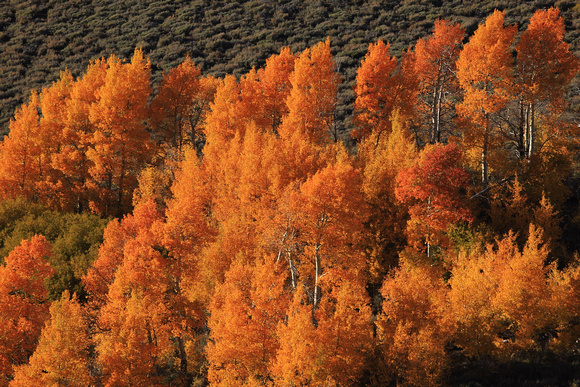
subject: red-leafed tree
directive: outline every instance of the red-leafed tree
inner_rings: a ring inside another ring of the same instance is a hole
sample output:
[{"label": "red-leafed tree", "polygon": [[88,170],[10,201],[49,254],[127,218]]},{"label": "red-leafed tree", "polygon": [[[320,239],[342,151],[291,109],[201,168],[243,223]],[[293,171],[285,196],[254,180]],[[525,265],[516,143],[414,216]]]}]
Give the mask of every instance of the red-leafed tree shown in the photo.
[{"label": "red-leafed tree", "polygon": [[410,217],[407,228],[409,243],[417,247],[425,244],[428,257],[432,245],[446,245],[445,232],[449,225],[462,221],[471,221],[471,215],[461,194],[467,187],[469,176],[460,164],[462,155],[458,145],[451,145],[435,144],[424,149],[413,166],[400,172],[397,178],[396,196],[401,201],[409,203],[409,213]]}]

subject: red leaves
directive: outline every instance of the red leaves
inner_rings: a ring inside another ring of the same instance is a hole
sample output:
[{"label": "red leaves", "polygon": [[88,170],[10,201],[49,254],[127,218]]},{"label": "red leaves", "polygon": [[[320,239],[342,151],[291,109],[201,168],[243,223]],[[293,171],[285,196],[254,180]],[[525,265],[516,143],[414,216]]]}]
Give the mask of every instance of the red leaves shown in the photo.
[{"label": "red leaves", "polygon": [[410,204],[409,212],[411,217],[408,228],[410,242],[415,242],[424,237],[427,243],[439,242],[449,225],[461,221],[470,221],[471,217],[462,196],[462,191],[466,189],[469,177],[466,171],[460,166],[461,154],[460,149],[455,145],[447,145],[438,144],[424,148],[415,165],[408,169],[401,171],[397,177],[397,184],[396,195],[399,200]]}]

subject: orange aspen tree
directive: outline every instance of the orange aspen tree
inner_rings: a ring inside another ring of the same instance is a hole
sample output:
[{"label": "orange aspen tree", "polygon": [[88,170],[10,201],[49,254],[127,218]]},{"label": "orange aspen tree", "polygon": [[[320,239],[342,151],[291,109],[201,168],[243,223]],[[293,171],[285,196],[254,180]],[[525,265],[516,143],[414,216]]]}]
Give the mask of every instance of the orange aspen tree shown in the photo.
[{"label": "orange aspen tree", "polygon": [[289,78],[294,66],[294,56],[287,47],[282,50],[279,55],[274,55],[266,61],[266,66],[258,70],[253,69],[242,77],[238,83],[234,76],[226,76],[223,83],[218,89],[214,102],[211,106],[211,112],[208,118],[208,134],[217,136],[208,138],[208,143],[219,142],[218,148],[223,140],[231,140],[236,132],[240,132],[240,139],[243,138],[246,126],[253,122],[257,127],[267,131],[276,131],[283,116],[287,113],[288,109],[285,102],[290,92],[291,86]]},{"label": "orange aspen tree", "polygon": [[49,169],[49,158],[45,153],[46,139],[39,124],[39,99],[37,93],[33,92],[28,103],[23,105],[16,111],[14,119],[9,122],[10,133],[5,137],[0,146],[0,191],[4,198],[13,198],[22,196],[30,200],[39,200],[38,184]]},{"label": "orange aspen tree", "polygon": [[210,243],[215,242],[218,232],[218,225],[213,216],[213,207],[214,181],[205,167],[206,155],[201,164],[195,151],[190,149],[185,152],[184,160],[180,163],[180,168],[176,173],[176,178],[171,189],[172,197],[167,203],[166,218],[162,233],[163,245],[167,250],[171,260],[178,262],[182,266],[184,273],[183,277],[182,290],[192,302],[200,302],[207,306],[211,293],[204,278],[211,282],[218,280],[214,276],[216,266],[221,266],[223,259],[204,261],[207,255],[205,251]]},{"label": "orange aspen tree", "polygon": [[0,386],[7,386],[13,375],[13,367],[27,363],[28,359],[34,351],[43,326],[49,315],[48,292],[44,282],[55,272],[50,266],[48,260],[51,255],[51,245],[44,237],[36,235],[29,240],[23,240],[5,259],[6,266],[0,266]]},{"label": "orange aspen tree", "polygon": [[549,274],[556,267],[547,264],[549,251],[543,242],[543,231],[531,224],[529,229],[527,242],[521,251],[515,246],[516,250],[505,266],[500,266],[500,275],[498,285],[490,306],[495,309],[502,320],[501,324],[507,334],[514,336],[509,340],[502,340],[498,347],[509,355],[516,350],[529,350],[535,348],[545,349],[556,335],[557,324],[554,311],[559,307],[551,302]]},{"label": "orange aspen tree", "polygon": [[[133,384],[164,385],[163,378],[166,377],[181,385],[191,384],[191,376],[188,371],[188,361],[185,341],[188,341],[201,318],[201,312],[196,305],[189,302],[184,298],[181,283],[179,263],[173,262],[161,244],[161,218],[158,213],[154,222],[150,225],[141,226],[137,235],[126,243],[123,250],[123,259],[114,275],[114,282],[108,287],[107,302],[99,311],[98,326],[103,330],[96,335],[98,358],[103,368],[103,381],[105,385]],[[147,212],[154,213],[155,204],[151,201],[141,204]]]},{"label": "orange aspen tree", "polygon": [[[243,140],[237,134],[229,148],[219,160],[211,160],[215,178],[214,191],[214,204],[213,215],[220,225],[220,234],[218,238],[218,244],[213,246],[214,258],[223,260],[225,264],[235,255],[240,253],[247,257],[254,257],[261,229],[267,225],[260,223],[271,217],[275,199],[270,190],[274,182],[277,164],[275,152],[275,135],[270,132],[264,132],[252,123],[246,129]],[[223,270],[220,271],[216,278],[223,278]],[[210,266],[214,264],[207,262]]]},{"label": "orange aspen tree", "polygon": [[157,140],[166,144],[181,153],[185,144],[194,145],[199,151],[205,138],[203,128],[210,104],[213,99],[217,85],[217,79],[210,77],[202,77],[201,72],[189,57],[184,62],[164,75],[162,83],[156,96],[151,105],[151,123],[155,131],[154,135]]},{"label": "orange aspen tree", "polygon": [[326,295],[315,313],[316,325],[313,320],[309,297],[300,287],[295,293],[288,311],[287,323],[279,324],[280,347],[273,370],[276,385],[289,386],[299,385],[303,386],[356,385],[363,372],[366,359],[370,352],[372,333],[370,321],[371,313],[366,292],[360,278],[348,277],[344,275],[339,277],[327,277],[323,286]]},{"label": "orange aspen tree", "polygon": [[449,317],[455,321],[456,328],[453,340],[467,355],[477,357],[493,355],[510,355],[515,351],[545,348],[554,337],[560,305],[553,302],[555,288],[552,273],[554,268],[546,263],[548,256],[548,249],[541,243],[542,231],[530,224],[529,236],[524,248],[520,250],[512,232],[494,244],[488,244],[484,250],[477,249],[461,253],[452,267]]},{"label": "orange aspen tree", "polygon": [[[570,44],[563,41],[565,32],[564,22],[557,8],[551,8],[547,10],[537,10],[532,17],[526,30],[521,36],[516,48],[517,55],[515,92],[519,101],[519,121],[513,137],[517,145],[520,159],[530,158],[537,150],[541,151],[547,144],[561,139],[568,134],[564,132],[565,124],[548,120],[543,124],[543,116],[551,116],[557,118],[564,110],[566,106],[564,97],[571,80],[580,70],[580,61],[570,50]],[[547,105],[541,115],[542,105]]]},{"label": "orange aspen tree", "polygon": [[397,100],[397,91],[399,86],[399,80],[396,75],[397,59],[389,54],[390,44],[385,44],[381,39],[374,43],[370,43],[365,57],[357,71],[355,92],[356,98],[354,106],[357,129],[351,134],[356,138],[365,138],[373,131],[380,133],[389,131],[391,126],[390,119],[392,113],[395,108]]},{"label": "orange aspen tree", "polygon": [[44,89],[40,95],[40,102],[39,107],[42,115],[39,123],[40,133],[46,133],[45,147],[44,151],[48,160],[50,160],[50,166],[47,172],[39,184],[40,202],[52,208],[60,210],[72,210],[70,203],[74,203],[74,197],[69,191],[67,186],[62,184],[62,181],[65,176],[61,176],[55,169],[53,161],[64,145],[64,131],[67,124],[66,107],[69,100],[73,82],[72,74],[69,71],[61,72],[61,78],[49,87]]},{"label": "orange aspen tree", "polygon": [[207,145],[219,149],[228,141],[232,139],[237,131],[240,130],[240,113],[241,100],[240,93],[240,85],[234,76],[228,75],[217,86],[215,97],[213,101],[210,105],[211,112],[207,115],[206,128]]},{"label": "orange aspen tree", "polygon": [[407,260],[402,260],[400,265],[391,276],[385,279],[381,291],[383,297],[382,310],[383,314],[379,316],[377,323],[379,343],[385,364],[394,373],[393,377],[400,383],[418,386],[440,384],[447,362],[445,347],[446,342],[451,333],[451,326],[445,318],[448,291],[443,279],[443,273],[440,268],[428,265],[416,265]]},{"label": "orange aspen tree", "polygon": [[304,284],[311,302],[313,315],[313,324],[315,321],[314,314],[322,297],[320,283],[325,271],[331,269],[358,270],[364,266],[364,257],[358,246],[358,241],[362,231],[362,224],[366,219],[368,212],[361,190],[362,178],[360,170],[353,166],[352,161],[344,148],[339,147],[335,160],[330,162],[302,184],[299,191],[293,197],[293,206],[298,216],[296,224],[300,234],[298,241],[303,247],[296,269],[300,274],[302,283]]},{"label": "orange aspen tree", "polygon": [[93,210],[110,215],[120,216],[128,211],[131,205],[132,193],[136,187],[139,170],[151,158],[153,151],[153,144],[145,126],[147,101],[151,93],[150,82],[150,63],[140,50],[136,50],[130,63],[123,63],[113,55],[107,61],[108,66],[105,77],[105,82],[97,92],[98,99],[90,108],[89,120],[96,128],[93,137],[93,147],[87,151],[87,155],[93,164],[89,170],[91,177],[87,187],[100,193],[100,201],[92,203]]},{"label": "orange aspen tree", "polygon": [[290,81],[292,88],[286,101],[289,113],[282,121],[279,132],[283,138],[290,138],[293,132],[297,131],[311,141],[320,144],[328,142],[329,137],[335,143],[338,139],[337,127],[335,121],[335,110],[337,102],[337,94],[340,78],[336,71],[330,48],[330,39],[329,39],[303,51],[294,62],[294,70],[290,76]]},{"label": "orange aspen tree", "polygon": [[135,208],[132,214],[128,214],[121,220],[113,219],[107,226],[104,231],[103,242],[99,250],[98,258],[92,265],[82,279],[83,286],[88,293],[89,301],[96,310],[100,308],[107,302],[107,293],[110,286],[114,281],[116,271],[122,263],[125,246],[144,232],[152,227],[154,223],[158,221],[159,215],[155,207],[152,203],[147,202]]},{"label": "orange aspen tree", "polygon": [[276,332],[277,325],[284,319],[289,299],[289,293],[285,286],[287,272],[283,266],[283,261],[276,260],[271,257],[256,261],[254,265],[248,264],[240,256],[230,267],[222,284],[218,285],[208,309],[209,313],[208,326],[210,330],[210,341],[207,347],[207,357],[209,362],[208,379],[212,385],[239,385],[271,381],[270,370],[280,344]]},{"label": "orange aspen tree", "polygon": [[294,65],[296,57],[291,51],[289,47],[284,47],[278,55],[274,55],[266,60],[266,66],[262,69],[258,70],[258,74],[261,86],[262,92],[263,113],[272,131],[276,132],[282,121],[282,119],[288,112],[288,108],[286,101],[290,93],[292,87],[290,79],[290,76],[294,69]]},{"label": "orange aspen tree", "polygon": [[[278,190],[289,181],[281,177],[292,166],[286,166],[280,159],[280,142],[276,137],[272,119],[273,109],[286,108],[279,103],[289,92],[289,76],[294,60],[289,50],[283,50],[281,54],[270,59],[265,69],[248,73],[238,82],[232,77],[227,77],[218,90],[207,121],[207,144],[204,150],[203,163],[190,169],[198,175],[197,187],[204,181],[208,182],[207,189],[213,193],[205,197],[206,213],[211,215],[210,221],[215,225],[219,225],[219,234],[197,257],[200,276],[207,287],[202,293],[209,294],[214,285],[224,280],[224,275],[236,254],[257,258],[255,253],[259,240],[259,236],[273,214],[272,209],[276,201],[271,190]],[[276,68],[281,68],[282,74],[272,74]],[[282,116],[283,111],[278,111],[275,115]],[[200,194],[207,188],[200,187]],[[186,162],[195,164],[195,159]],[[190,196],[195,193],[187,192]]]},{"label": "orange aspen tree", "polygon": [[557,326],[558,338],[554,340],[552,348],[564,352],[577,347],[578,338],[580,334],[580,324],[576,324],[580,316],[580,263],[577,259],[562,271],[552,271],[550,278],[550,288],[552,297],[549,302],[557,308],[555,315],[557,319]]},{"label": "orange aspen tree", "polygon": [[63,385],[80,387],[92,385],[94,381],[90,375],[89,364],[89,348],[91,341],[87,332],[88,328],[82,309],[74,294],[71,300],[69,292],[65,291],[60,300],[52,303],[50,307],[50,318],[42,330],[38,345],[30,359],[29,363],[16,368],[14,380],[10,382],[10,387],[24,387],[46,385]]},{"label": "orange aspen tree", "polygon": [[498,282],[500,267],[513,251],[515,242],[512,233],[494,246],[490,244],[481,249],[475,249],[460,252],[453,262],[452,273],[449,283],[451,287],[449,295],[449,319],[454,322],[455,327],[451,341],[460,348],[464,354],[475,359],[494,354],[496,350],[494,344],[497,332],[497,321],[494,311],[491,307],[491,301]]},{"label": "orange aspen tree", "polygon": [[370,44],[366,55],[357,71],[355,91],[356,99],[354,104],[356,129],[350,134],[355,138],[361,139],[370,135],[373,131],[379,133],[390,132],[393,113],[398,110],[399,117],[412,117],[417,88],[413,65],[415,59],[413,53],[406,53],[399,67],[396,58],[389,53],[390,44],[379,40],[374,44]]},{"label": "orange aspen tree", "polygon": [[426,38],[420,39],[415,46],[415,55],[414,68],[419,84],[419,99],[422,103],[420,108],[429,119],[429,142],[433,144],[442,140],[441,135],[445,129],[449,130],[453,107],[453,95],[458,93],[458,83],[456,77],[456,63],[465,33],[464,29],[458,24],[453,24],[447,20],[436,20],[433,34]]},{"label": "orange aspen tree", "polygon": [[[287,260],[291,286],[294,290],[294,298],[288,314],[288,321],[279,327],[281,345],[274,372],[278,384],[289,385],[294,382],[303,385],[319,385],[332,381],[344,384],[354,384],[362,370],[363,359],[368,353],[370,335],[368,295],[363,285],[364,257],[358,243],[362,230],[362,223],[368,214],[360,188],[362,177],[360,171],[353,166],[345,150],[338,146],[334,158],[329,159],[328,164],[303,183],[298,191],[289,192],[289,208],[281,207],[287,217],[282,220],[287,222],[282,239],[279,257]],[[352,327],[351,336],[345,338],[342,329],[346,325]],[[342,360],[350,363],[349,369]],[[353,297],[347,299],[348,293]]]},{"label": "orange aspen tree", "polygon": [[407,206],[398,201],[395,194],[396,184],[396,178],[400,171],[412,167],[417,156],[417,152],[413,141],[408,134],[396,113],[392,125],[392,131],[385,136],[377,132],[373,133],[359,144],[359,157],[363,170],[363,179],[362,188],[365,199],[370,209],[370,216],[365,225],[365,230],[363,244],[367,258],[371,280],[377,289],[382,284],[384,275],[392,268],[397,266],[399,252],[407,245],[407,239],[405,234],[407,211]]},{"label": "orange aspen tree", "polygon": [[463,143],[466,148],[480,150],[481,179],[484,189],[489,185],[489,164],[490,154],[494,149],[498,128],[492,118],[505,107],[510,97],[509,92],[513,82],[513,70],[514,64],[511,49],[517,30],[516,26],[504,27],[504,13],[496,10],[478,28],[460,53],[457,63],[457,76],[460,86],[464,92],[463,102],[457,106],[457,112],[466,121],[463,133]]},{"label": "orange aspen tree", "polygon": [[543,242],[550,252],[550,260],[558,258],[562,264],[565,260],[565,256],[562,251],[561,240],[562,230],[559,223],[559,215],[544,194],[537,204],[529,198],[520,182],[519,176],[516,176],[513,182],[505,187],[497,193],[491,203],[491,207],[489,213],[490,218],[488,225],[494,230],[497,235],[504,235],[511,231],[517,235],[516,239],[518,246],[523,247],[529,236],[528,231],[531,223],[543,230]]},{"label": "orange aspen tree", "polygon": [[431,247],[436,245],[444,247],[448,244],[445,234],[449,225],[459,222],[471,221],[471,216],[461,192],[467,188],[469,176],[460,164],[462,155],[458,145],[452,145],[435,144],[424,148],[413,167],[400,171],[397,177],[397,187],[395,192],[397,199],[410,205],[409,210],[410,218],[407,225],[408,242],[418,248],[425,244],[427,256],[431,256]]},{"label": "orange aspen tree", "polygon": [[93,144],[93,133],[95,128],[89,119],[90,106],[97,101],[96,93],[104,83],[108,64],[102,59],[91,62],[83,75],[74,81],[70,88],[70,96],[66,101],[65,107],[60,113],[65,121],[61,134],[59,151],[52,155],[51,165],[55,174],[54,189],[67,193],[61,200],[61,208],[81,213],[89,209],[89,201],[97,200],[98,194],[94,189],[90,189],[87,185],[90,177],[89,168],[93,165],[86,154]]}]

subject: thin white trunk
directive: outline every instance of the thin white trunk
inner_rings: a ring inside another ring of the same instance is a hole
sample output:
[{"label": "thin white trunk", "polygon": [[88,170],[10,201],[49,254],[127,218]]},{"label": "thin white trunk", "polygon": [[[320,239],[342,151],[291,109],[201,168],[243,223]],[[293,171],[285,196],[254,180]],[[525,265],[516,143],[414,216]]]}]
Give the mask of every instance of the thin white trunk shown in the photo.
[{"label": "thin white trunk", "polygon": [[534,152],[535,128],[535,107],[533,101],[530,105],[529,110],[530,110],[529,115],[529,141],[527,155],[528,153],[528,158],[532,156]]}]

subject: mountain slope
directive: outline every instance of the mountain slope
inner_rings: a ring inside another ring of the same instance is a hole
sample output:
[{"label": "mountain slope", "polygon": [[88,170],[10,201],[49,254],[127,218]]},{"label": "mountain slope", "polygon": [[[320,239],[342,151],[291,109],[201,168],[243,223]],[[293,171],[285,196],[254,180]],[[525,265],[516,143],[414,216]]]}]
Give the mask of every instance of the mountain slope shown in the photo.
[{"label": "mountain slope", "polygon": [[313,2],[274,0],[225,1],[193,0],[126,1],[104,0],[81,1],[77,0],[12,0],[0,7],[0,135],[7,133],[9,119],[32,90],[48,85],[57,79],[61,70],[68,68],[76,77],[83,72],[89,60],[113,54],[126,58],[140,45],[151,59],[154,81],[159,80],[163,71],[174,67],[189,54],[204,72],[220,76],[226,73],[243,74],[253,66],[261,66],[267,58],[287,45],[298,52],[330,36],[336,61],[343,79],[340,95],[342,103],[338,113],[341,118],[348,117],[354,95],[352,91],[356,70],[370,43],[380,38],[391,43],[393,52],[397,56],[417,39],[428,35],[436,18],[448,18],[462,23],[471,34],[479,23],[496,8],[506,10],[508,23],[518,23],[522,29],[536,9],[559,6],[567,23],[567,40],[578,50],[580,16],[573,0],[500,1],[452,0],[448,1],[434,0],[379,1],[375,0],[324,0]]}]

